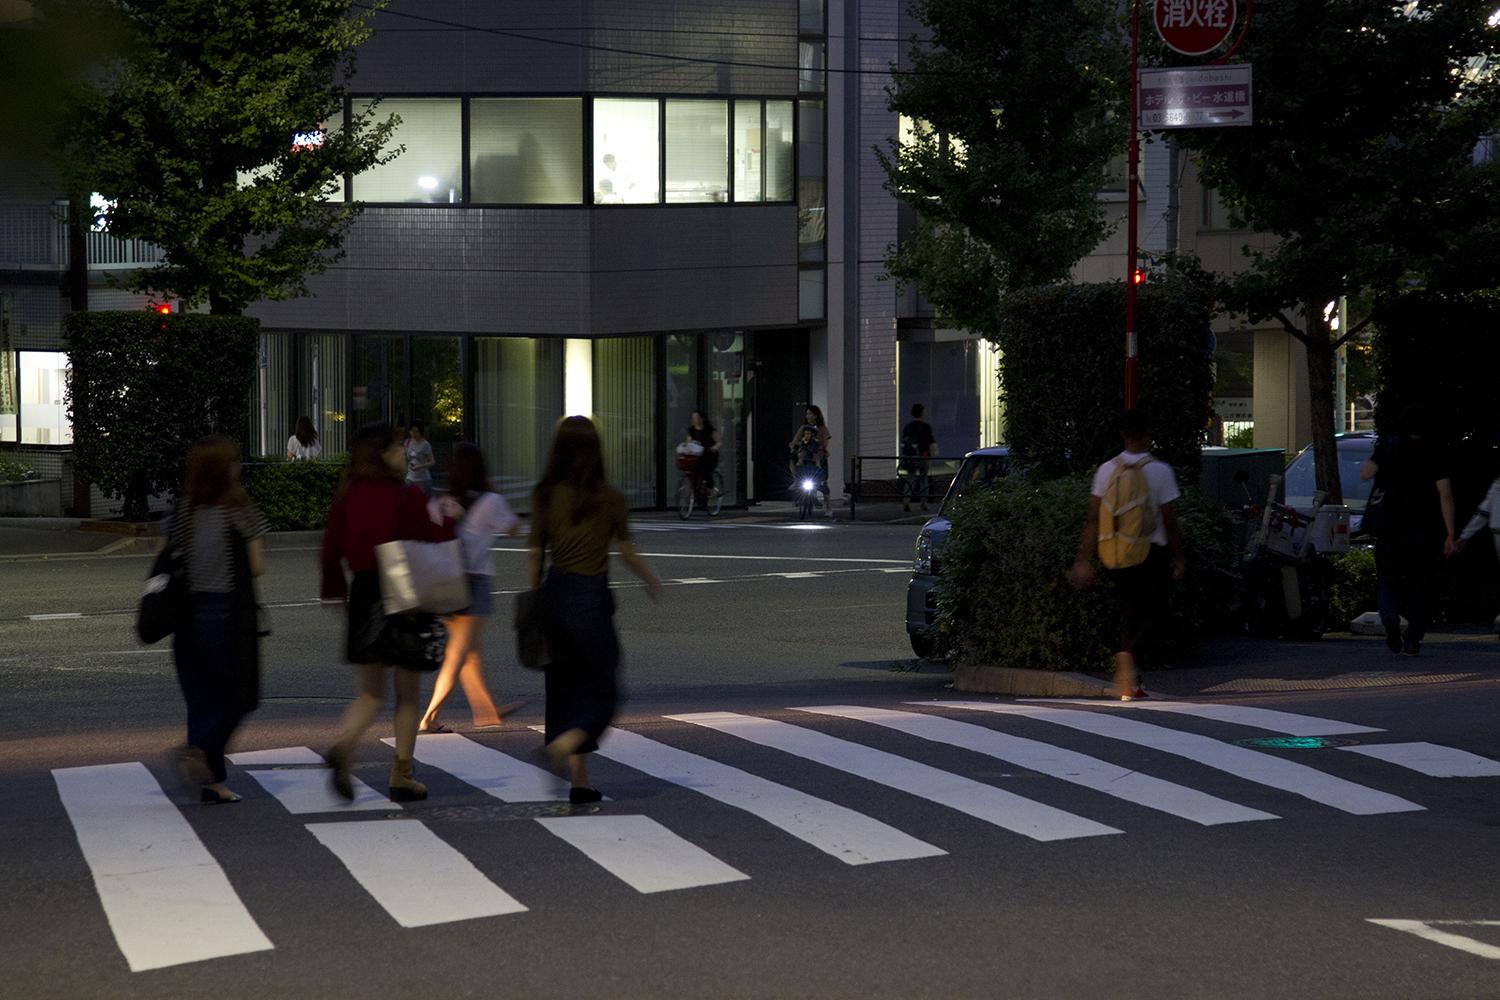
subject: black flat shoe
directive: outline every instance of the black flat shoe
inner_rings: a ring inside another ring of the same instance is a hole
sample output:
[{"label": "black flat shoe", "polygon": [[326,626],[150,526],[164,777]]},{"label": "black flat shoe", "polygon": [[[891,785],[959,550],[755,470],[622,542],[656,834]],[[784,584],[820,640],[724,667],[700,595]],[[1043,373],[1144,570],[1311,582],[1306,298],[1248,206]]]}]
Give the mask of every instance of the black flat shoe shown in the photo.
[{"label": "black flat shoe", "polygon": [[206,804],[228,804],[242,801],[242,796],[227,790],[221,793],[213,789],[205,787],[200,791],[200,801]]},{"label": "black flat shoe", "polygon": [[350,771],[350,753],[337,745],[329,750],[326,756],[327,765],[332,771],[331,780],[332,786],[336,794],[348,801],[353,801],[354,793]]},{"label": "black flat shoe", "polygon": [[597,789],[580,787],[572,787],[569,793],[569,802],[573,805],[579,805],[596,803],[602,800],[603,796]]}]

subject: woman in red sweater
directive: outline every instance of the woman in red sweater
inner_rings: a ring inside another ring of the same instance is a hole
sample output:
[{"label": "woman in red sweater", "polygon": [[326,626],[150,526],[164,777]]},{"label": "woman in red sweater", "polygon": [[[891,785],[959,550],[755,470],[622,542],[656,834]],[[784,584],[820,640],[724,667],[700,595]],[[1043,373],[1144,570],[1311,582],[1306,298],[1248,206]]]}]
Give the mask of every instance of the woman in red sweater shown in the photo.
[{"label": "woman in red sweater", "polygon": [[[454,537],[451,519],[437,524],[429,516],[425,495],[419,487],[404,485],[406,460],[403,442],[390,424],[376,423],[359,428],[352,443],[350,467],[328,514],[322,545],[322,597],[324,602],[344,607],[347,613],[347,658],[358,666],[359,691],[345,714],[336,743],[327,755],[336,792],[346,799],[354,798],[349,766],[353,747],[383,707],[388,669],[382,658],[381,633],[385,626],[375,552],[377,545],[396,540],[444,541]],[[392,801],[424,800],[427,788],[413,778],[413,755],[421,709],[419,701],[420,672],[398,666],[395,670],[395,756],[388,784]],[[353,579],[345,580],[345,564]]]}]

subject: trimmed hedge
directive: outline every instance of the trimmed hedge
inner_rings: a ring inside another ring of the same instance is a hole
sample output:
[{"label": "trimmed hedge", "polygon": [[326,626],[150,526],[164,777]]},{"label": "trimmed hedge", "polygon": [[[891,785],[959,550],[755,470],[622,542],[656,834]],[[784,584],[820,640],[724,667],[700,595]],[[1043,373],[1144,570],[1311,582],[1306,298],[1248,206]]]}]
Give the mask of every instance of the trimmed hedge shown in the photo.
[{"label": "trimmed hedge", "polygon": [[1376,597],[1377,577],[1373,549],[1351,549],[1350,551],[1332,556],[1332,577],[1329,589],[1329,626],[1336,630],[1345,630],[1354,619],[1364,612],[1376,610]]},{"label": "trimmed hedge", "polygon": [[273,531],[321,529],[347,465],[347,460],[321,461],[268,461],[244,464],[243,482],[247,492],[267,518]]}]

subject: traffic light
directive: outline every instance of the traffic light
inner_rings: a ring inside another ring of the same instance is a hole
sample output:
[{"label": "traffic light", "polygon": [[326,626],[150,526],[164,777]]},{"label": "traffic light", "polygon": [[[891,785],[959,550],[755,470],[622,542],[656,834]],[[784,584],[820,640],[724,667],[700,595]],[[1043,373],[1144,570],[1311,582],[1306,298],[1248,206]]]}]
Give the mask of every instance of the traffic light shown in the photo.
[{"label": "traffic light", "polygon": [[1132,281],[1134,285],[1140,285],[1144,283],[1146,276],[1144,270],[1137,266],[1132,273]]}]

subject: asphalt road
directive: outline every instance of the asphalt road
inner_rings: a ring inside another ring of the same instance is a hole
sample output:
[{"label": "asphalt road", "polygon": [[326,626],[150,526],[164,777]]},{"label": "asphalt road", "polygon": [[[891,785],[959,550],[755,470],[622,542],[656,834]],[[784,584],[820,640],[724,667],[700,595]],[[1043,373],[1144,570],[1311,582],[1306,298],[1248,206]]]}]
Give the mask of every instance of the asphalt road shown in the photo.
[{"label": "asphalt road", "polygon": [[[1500,765],[1500,687],[1493,681],[1184,700],[1181,713],[1130,705],[1046,705],[954,693],[947,674],[909,659],[900,616],[913,529],[888,526],[721,526],[687,532],[668,522],[641,533],[641,547],[670,585],[660,605],[628,585],[618,593],[629,700],[593,771],[608,802],[571,811],[537,770],[541,680],[513,664],[505,612],[486,632],[492,679],[504,696],[531,699],[502,732],[470,732],[461,699],[446,712],[459,734],[421,741],[418,770],[432,797],[398,810],[382,800],[388,723],[379,723],[359,749],[355,774],[374,789],[359,808],[329,806],[314,752],[326,747],[351,686],[336,619],[316,605],[316,553],[304,544],[274,550],[261,598],[273,607],[262,707],[243,728],[236,750],[283,752],[230,769],[244,802],[224,808],[186,802],[174,782],[166,750],[181,738],[181,705],[166,652],[134,643],[130,613],[146,556],[0,562],[0,743],[0,997],[955,997],[1173,997],[1490,998],[1500,995]],[[497,591],[521,585],[521,554],[496,552]],[[1291,734],[1308,746],[1246,747],[1236,741]]]}]

